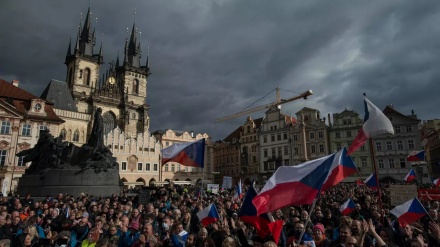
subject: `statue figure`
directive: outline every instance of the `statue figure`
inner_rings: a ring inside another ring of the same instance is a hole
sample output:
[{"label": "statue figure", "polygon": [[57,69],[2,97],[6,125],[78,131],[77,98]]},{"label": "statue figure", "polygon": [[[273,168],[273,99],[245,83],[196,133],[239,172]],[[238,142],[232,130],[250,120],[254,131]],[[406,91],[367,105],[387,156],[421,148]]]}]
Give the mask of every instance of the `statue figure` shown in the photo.
[{"label": "statue figure", "polygon": [[106,172],[109,169],[116,169],[118,166],[116,159],[112,155],[112,153],[108,147],[102,146],[95,151],[89,159],[87,159],[85,163],[83,168],[77,173],[80,173],[88,169],[92,169],[93,168],[96,173],[98,173],[102,171]]},{"label": "statue figure", "polygon": [[104,136],[103,132],[104,130],[102,114],[102,108],[98,108],[95,113],[93,125],[90,137],[87,144],[95,148],[95,150],[100,147],[104,145]]},{"label": "statue figure", "polygon": [[25,172],[29,174],[36,173],[43,171],[48,168],[60,168],[62,165],[60,160],[61,156],[61,151],[65,146],[60,137],[56,138],[53,137],[48,129],[40,130],[40,136],[37,143],[34,147],[30,149],[24,150],[16,154],[16,156],[20,157],[24,156],[23,162],[27,163],[32,161],[31,166]]}]

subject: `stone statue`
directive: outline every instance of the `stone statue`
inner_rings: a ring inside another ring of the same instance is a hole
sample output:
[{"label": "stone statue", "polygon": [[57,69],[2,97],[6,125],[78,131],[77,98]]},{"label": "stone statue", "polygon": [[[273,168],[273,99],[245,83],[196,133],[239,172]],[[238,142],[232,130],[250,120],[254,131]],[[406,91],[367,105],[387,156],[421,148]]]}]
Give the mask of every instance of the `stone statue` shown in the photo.
[{"label": "stone statue", "polygon": [[102,113],[102,108],[98,108],[95,113],[93,125],[90,137],[88,141],[88,145],[95,147],[95,150],[100,147],[104,145],[104,137],[103,130],[104,132]]},{"label": "stone statue", "polygon": [[101,146],[92,154],[90,158],[86,160],[84,167],[82,168],[80,172],[82,172],[88,169],[94,169],[95,172],[98,173],[102,171],[106,172],[109,169],[116,169],[118,165],[116,160],[117,159],[112,156],[112,153],[108,147],[102,146]]},{"label": "stone statue", "polygon": [[25,172],[30,174],[40,172],[48,168],[58,168],[62,167],[61,161],[60,159],[62,150],[65,148],[66,144],[62,142],[61,137],[55,138],[53,137],[48,129],[40,130],[40,136],[37,143],[34,147],[30,149],[24,150],[16,154],[19,158],[20,157],[24,156],[23,163],[32,162],[31,166]]}]

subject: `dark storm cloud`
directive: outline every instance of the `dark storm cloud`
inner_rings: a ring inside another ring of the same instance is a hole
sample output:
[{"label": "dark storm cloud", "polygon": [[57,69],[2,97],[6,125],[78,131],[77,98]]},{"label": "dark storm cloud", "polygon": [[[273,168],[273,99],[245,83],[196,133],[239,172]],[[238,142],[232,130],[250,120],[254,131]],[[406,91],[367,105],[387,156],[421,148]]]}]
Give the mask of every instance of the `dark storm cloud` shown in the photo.
[{"label": "dark storm cloud", "polygon": [[[96,53],[103,39],[104,68],[119,55],[122,62],[124,43],[136,18],[136,28],[141,34],[143,65],[149,52],[152,72],[148,82],[147,101],[150,105],[151,131],[167,128],[181,130],[192,130],[197,133],[207,133],[215,139],[224,138],[245,121],[246,116],[222,123],[213,122],[217,118],[238,112],[249,106],[254,107],[275,101],[275,93],[270,94],[260,102],[255,102],[278,86],[283,89],[280,96],[288,98],[311,88],[316,93],[306,101],[302,100],[283,105],[283,112],[293,114],[305,106],[319,109],[323,115],[341,111],[345,108],[355,109],[363,116],[361,94],[365,92],[380,109],[391,103],[405,115],[413,108],[421,119],[438,118],[437,101],[440,76],[439,64],[440,4],[436,1],[384,1],[380,2],[354,1],[238,1],[229,0],[207,1],[106,1],[91,1],[93,17],[97,35]],[[63,64],[69,40],[75,41],[81,13],[86,14],[88,1],[29,1],[19,0],[0,3],[2,27],[0,31],[0,77],[8,80],[19,79],[22,87],[39,96],[51,78],[64,80],[66,71]],[[264,111],[252,114],[253,118],[263,117]]]}]

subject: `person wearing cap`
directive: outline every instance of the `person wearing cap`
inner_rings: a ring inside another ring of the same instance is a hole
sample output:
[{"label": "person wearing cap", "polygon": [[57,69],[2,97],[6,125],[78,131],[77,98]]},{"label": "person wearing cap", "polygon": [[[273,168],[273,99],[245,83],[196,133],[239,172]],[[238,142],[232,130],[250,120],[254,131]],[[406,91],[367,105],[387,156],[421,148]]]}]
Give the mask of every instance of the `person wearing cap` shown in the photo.
[{"label": "person wearing cap", "polygon": [[139,223],[135,221],[134,221],[130,223],[128,227],[124,226],[121,227],[121,235],[119,239],[119,242],[118,247],[131,247],[133,244],[134,243],[138,241],[140,236],[139,229]]},{"label": "person wearing cap", "polygon": [[316,247],[326,247],[330,244],[330,240],[328,239],[324,233],[325,233],[324,225],[320,223],[317,223],[313,228],[313,237]]}]

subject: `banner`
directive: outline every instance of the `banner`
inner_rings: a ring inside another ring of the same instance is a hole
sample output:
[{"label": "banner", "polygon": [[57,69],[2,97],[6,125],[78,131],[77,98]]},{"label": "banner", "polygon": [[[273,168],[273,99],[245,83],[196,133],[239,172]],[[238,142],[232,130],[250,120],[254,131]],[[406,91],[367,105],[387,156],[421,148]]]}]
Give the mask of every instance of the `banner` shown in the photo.
[{"label": "banner", "polygon": [[224,176],[223,179],[222,188],[225,189],[231,189],[232,187],[232,177],[230,177]]},{"label": "banner", "polygon": [[212,193],[214,194],[218,194],[219,188],[219,184],[207,184],[207,191]]},{"label": "banner", "polygon": [[390,192],[391,204],[392,206],[396,206],[404,203],[413,198],[418,196],[417,185],[411,184],[413,185],[390,185]]},{"label": "banner", "polygon": [[419,199],[428,200],[440,200],[440,189],[419,189],[418,192],[418,197]]}]

